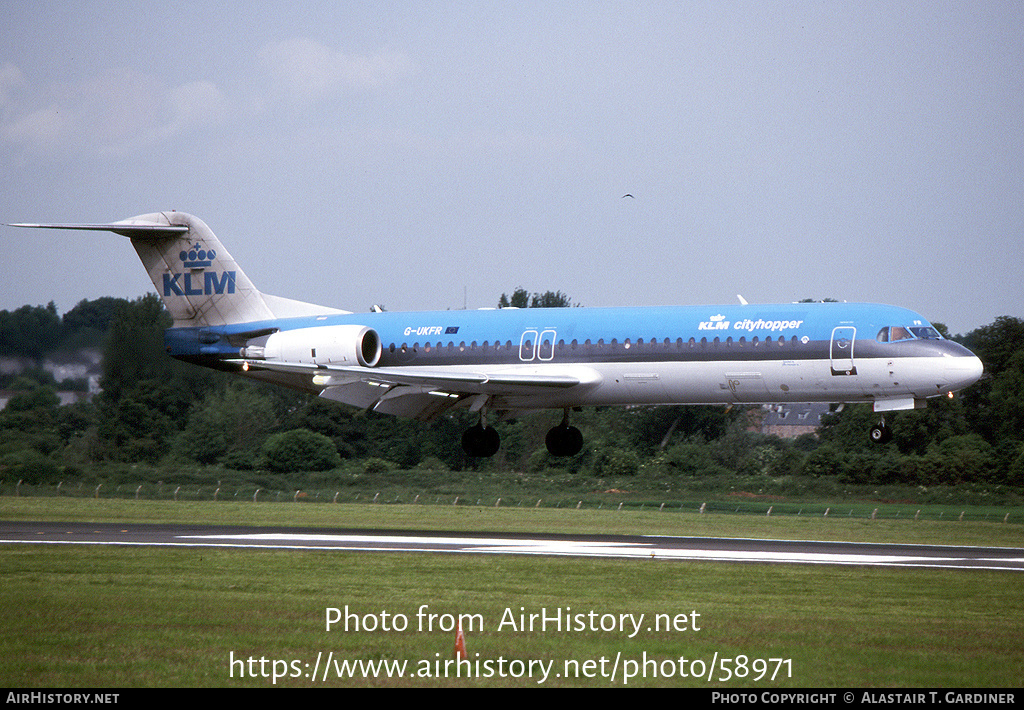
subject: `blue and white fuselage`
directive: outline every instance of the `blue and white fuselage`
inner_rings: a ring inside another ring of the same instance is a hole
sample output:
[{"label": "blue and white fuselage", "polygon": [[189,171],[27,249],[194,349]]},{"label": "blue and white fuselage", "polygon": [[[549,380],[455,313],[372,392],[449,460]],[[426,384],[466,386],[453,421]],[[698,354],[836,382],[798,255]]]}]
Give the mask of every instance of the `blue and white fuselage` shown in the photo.
[{"label": "blue and white fuselage", "polygon": [[[363,408],[428,421],[457,406],[480,412],[480,424],[467,432],[462,444],[471,455],[491,455],[498,449],[497,434],[486,423],[487,414],[544,409],[565,409],[563,421],[548,434],[548,449],[559,455],[575,453],[583,443],[579,431],[568,425],[568,409],[588,405],[820,402],[870,402],[878,412],[921,407],[927,398],[948,395],[975,382],[982,374],[982,362],[964,347],[943,338],[921,315],[902,308],[875,304],[813,303],[632,308],[559,308],[357,314],[272,296],[257,290],[202,220],[183,213],[163,212],[103,225],[19,225],[23,226],[114,231],[130,238],[175,323],[165,334],[168,353],[177,358],[308,391],[325,398]],[[889,431],[881,424],[871,431],[874,440],[886,441]]]},{"label": "blue and white fuselage", "polygon": [[[873,402],[877,411],[912,408],[917,401],[954,392],[979,379],[982,363],[960,344],[943,339],[922,316],[906,309],[876,304],[801,303],[773,305],[736,305],[603,309],[580,308],[345,314],[266,321],[201,328],[177,328],[167,331],[168,352],[176,357],[207,364],[244,361],[263,372],[276,372],[272,380],[354,404],[417,417],[421,413],[399,405],[412,389],[430,384],[434,398],[488,394],[488,407],[498,410],[561,408],[589,405],[827,402]],[[344,357],[355,345],[329,346],[331,331],[354,337],[365,328],[374,334],[381,350],[349,370],[358,360]],[[239,348],[237,335],[274,329],[281,340],[295,339],[296,346],[279,357],[267,357],[266,344]],[[349,393],[323,390],[352,384],[353,375],[374,382],[371,389],[349,387]],[[368,398],[383,395],[382,386],[411,388],[375,404]],[[300,367],[275,368],[275,361]],[[392,384],[387,377],[409,378]],[[298,343],[312,333],[312,341]]]}]

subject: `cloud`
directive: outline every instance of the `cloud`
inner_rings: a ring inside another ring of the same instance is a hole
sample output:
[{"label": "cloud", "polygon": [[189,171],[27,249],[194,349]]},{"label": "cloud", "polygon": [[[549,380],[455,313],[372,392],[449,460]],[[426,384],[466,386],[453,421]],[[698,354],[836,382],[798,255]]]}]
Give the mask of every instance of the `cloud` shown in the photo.
[{"label": "cloud", "polygon": [[415,70],[415,64],[403,53],[383,50],[373,55],[352,55],[337,51],[311,39],[295,38],[265,45],[259,54],[260,61],[278,87],[304,100],[315,100],[348,88],[362,89],[377,88],[391,83]]},{"label": "cloud", "polygon": [[0,126],[0,137],[6,143],[12,143],[46,150],[56,149],[62,141],[62,136],[67,135],[66,121],[62,118],[58,109],[53,107],[33,111],[13,121],[4,121]]},{"label": "cloud", "polygon": [[225,96],[213,83],[206,81],[195,81],[176,87],[167,92],[165,99],[165,120],[157,129],[155,135],[161,139],[170,138],[204,126],[220,124],[228,114],[229,103]]},{"label": "cloud", "polygon": [[74,84],[32,85],[13,64],[0,64],[0,141],[30,150],[48,152],[67,150],[105,154],[124,154],[133,152],[222,122],[229,111],[229,101],[211,81],[196,81],[170,87],[152,75],[131,70],[119,70],[88,78]]}]

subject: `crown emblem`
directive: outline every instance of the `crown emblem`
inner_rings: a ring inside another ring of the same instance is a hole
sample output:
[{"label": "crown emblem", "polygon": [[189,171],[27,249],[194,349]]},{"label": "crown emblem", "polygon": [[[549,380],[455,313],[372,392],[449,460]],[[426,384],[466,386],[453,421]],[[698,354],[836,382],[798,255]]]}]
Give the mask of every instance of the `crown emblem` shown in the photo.
[{"label": "crown emblem", "polygon": [[179,253],[179,257],[185,268],[207,267],[212,265],[212,260],[216,258],[216,253],[214,249],[207,250],[198,242],[187,250],[183,250]]}]

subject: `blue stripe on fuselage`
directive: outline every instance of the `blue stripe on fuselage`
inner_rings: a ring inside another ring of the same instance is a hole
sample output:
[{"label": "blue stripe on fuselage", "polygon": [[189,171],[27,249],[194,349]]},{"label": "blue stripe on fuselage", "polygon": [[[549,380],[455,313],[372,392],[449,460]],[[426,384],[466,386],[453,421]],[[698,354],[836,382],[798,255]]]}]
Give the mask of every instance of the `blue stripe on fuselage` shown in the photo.
[{"label": "blue stripe on fuselage", "polygon": [[[898,343],[878,343],[874,337],[883,326],[929,326],[925,318],[908,309],[878,304],[801,303],[797,304],[685,306],[677,307],[520,309],[460,311],[356,313],[262,321],[203,328],[174,328],[167,332],[168,351],[174,356],[204,355],[217,358],[238,357],[238,350],[224,336],[273,328],[284,331],[302,328],[354,324],[368,326],[377,332],[385,349],[379,365],[420,364],[471,364],[477,362],[577,362],[609,360],[733,360],[828,358],[828,346],[837,327],[856,328],[856,357],[897,357],[911,350]],[[954,344],[947,341],[920,341],[935,344],[930,350],[913,347],[916,357],[928,352],[938,355]]]}]

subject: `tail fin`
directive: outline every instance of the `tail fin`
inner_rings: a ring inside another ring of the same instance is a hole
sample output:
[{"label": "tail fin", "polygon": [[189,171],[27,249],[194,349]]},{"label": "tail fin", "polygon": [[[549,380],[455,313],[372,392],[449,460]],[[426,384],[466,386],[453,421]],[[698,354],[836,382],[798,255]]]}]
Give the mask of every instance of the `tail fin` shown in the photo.
[{"label": "tail fin", "polygon": [[158,212],[139,216],[109,224],[20,224],[11,226],[63,229],[110,231],[130,238],[157,291],[174,320],[174,326],[216,326],[299,316],[344,313],[338,310],[263,294],[256,288],[205,223],[192,215],[180,212]]}]

